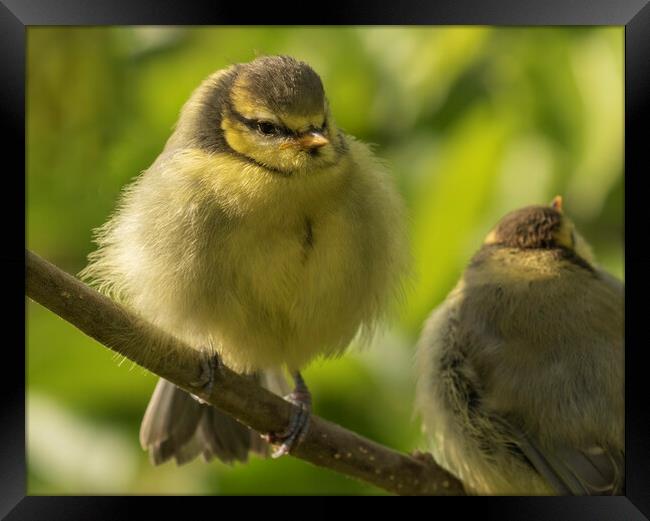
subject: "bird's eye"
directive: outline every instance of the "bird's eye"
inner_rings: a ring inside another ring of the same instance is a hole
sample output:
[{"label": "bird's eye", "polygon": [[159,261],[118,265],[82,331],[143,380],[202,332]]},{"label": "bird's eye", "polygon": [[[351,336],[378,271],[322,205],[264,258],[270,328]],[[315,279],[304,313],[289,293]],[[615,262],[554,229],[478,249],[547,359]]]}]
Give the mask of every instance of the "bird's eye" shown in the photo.
[{"label": "bird's eye", "polygon": [[265,135],[272,135],[277,133],[277,127],[273,124],[267,121],[259,121],[256,126],[257,130],[261,133]]}]

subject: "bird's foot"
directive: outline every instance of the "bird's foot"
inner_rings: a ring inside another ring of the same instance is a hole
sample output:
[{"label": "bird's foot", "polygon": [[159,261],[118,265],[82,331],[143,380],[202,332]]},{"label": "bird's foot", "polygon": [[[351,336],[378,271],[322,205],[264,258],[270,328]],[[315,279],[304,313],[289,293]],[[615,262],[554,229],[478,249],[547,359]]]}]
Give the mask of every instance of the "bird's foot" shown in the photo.
[{"label": "bird's foot", "polygon": [[220,368],[222,363],[217,353],[210,349],[202,349],[201,354],[200,371],[198,380],[190,383],[191,387],[197,390],[197,394],[191,393],[191,396],[200,403],[206,405],[210,404],[199,395],[209,396],[211,394],[215,379],[215,374]]},{"label": "bird's foot", "polygon": [[292,449],[303,440],[308,430],[311,409],[309,405],[291,399],[293,393],[284,398],[298,406],[298,410],[293,409],[288,426],[284,431],[274,433],[270,433],[263,436],[266,441],[274,445],[280,445],[270,454],[273,459],[289,454]]},{"label": "bird's foot", "polygon": [[308,430],[311,412],[311,396],[300,375],[296,374],[294,377],[296,381],[296,387],[293,392],[286,396],[285,399],[299,408],[293,409],[290,417],[289,424],[285,430],[278,433],[269,433],[262,436],[268,443],[279,446],[272,452],[271,457],[276,458],[286,455],[305,438]]}]

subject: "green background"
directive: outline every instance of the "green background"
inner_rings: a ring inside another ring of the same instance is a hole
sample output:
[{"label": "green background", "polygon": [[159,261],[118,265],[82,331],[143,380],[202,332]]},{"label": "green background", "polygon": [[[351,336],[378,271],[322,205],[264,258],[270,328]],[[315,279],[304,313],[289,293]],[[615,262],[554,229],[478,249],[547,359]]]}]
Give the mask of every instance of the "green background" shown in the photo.
[{"label": "green background", "polygon": [[[601,265],[623,278],[623,28],[413,28],[391,27],[339,28],[29,28],[28,32],[27,209],[28,247],[72,274],[79,272],[92,248],[91,230],[105,221],[115,205],[120,189],[154,160],[169,135],[182,104],[200,81],[214,70],[264,54],[289,54],[309,62],[323,79],[335,120],[345,131],[377,146],[377,154],[388,161],[408,206],[416,281],[401,317],[366,350],[352,348],[342,359],[314,362],[304,374],[314,396],[316,413],[388,446],[407,452],[425,446],[413,411],[414,347],[422,322],[454,284],[468,260],[500,215],[521,206],[548,202],[557,194],[563,194],[565,209],[593,247]],[[27,301],[27,374],[28,494],[87,494],[379,493],[376,489],[289,457],[278,460],[253,459],[248,465],[229,466],[199,461],[178,468],[172,463],[152,468],[138,443],[138,426],[156,379],[128,361],[122,364],[111,353],[41,306]]]}]

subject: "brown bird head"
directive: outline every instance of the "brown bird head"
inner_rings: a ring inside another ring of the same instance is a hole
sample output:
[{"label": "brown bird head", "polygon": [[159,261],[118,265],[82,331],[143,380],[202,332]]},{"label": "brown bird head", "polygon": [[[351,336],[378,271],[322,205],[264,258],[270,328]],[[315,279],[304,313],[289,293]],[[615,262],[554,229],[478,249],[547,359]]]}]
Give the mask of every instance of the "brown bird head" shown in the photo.
[{"label": "brown bird head", "polygon": [[515,210],[505,215],[497,224],[485,239],[484,245],[490,245],[527,250],[542,249],[560,249],[577,255],[589,263],[593,262],[593,255],[587,243],[577,231],[573,223],[563,212],[563,199],[558,194],[548,206],[540,205],[529,206]]}]

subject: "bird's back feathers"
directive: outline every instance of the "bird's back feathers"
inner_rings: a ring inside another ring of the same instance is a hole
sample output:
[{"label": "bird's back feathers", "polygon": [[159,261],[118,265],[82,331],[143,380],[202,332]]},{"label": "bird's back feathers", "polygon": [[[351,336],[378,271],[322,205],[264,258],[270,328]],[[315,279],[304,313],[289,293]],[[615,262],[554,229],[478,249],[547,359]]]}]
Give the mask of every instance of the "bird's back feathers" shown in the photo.
[{"label": "bird's back feathers", "polygon": [[[467,271],[455,289],[429,319],[419,343],[418,404],[437,460],[462,479],[473,492],[492,494],[564,494],[621,493],[623,484],[624,423],[623,414],[623,284],[597,269],[589,269],[546,250],[522,253],[497,249],[479,257]],[[547,254],[546,260],[532,257]]]}]

